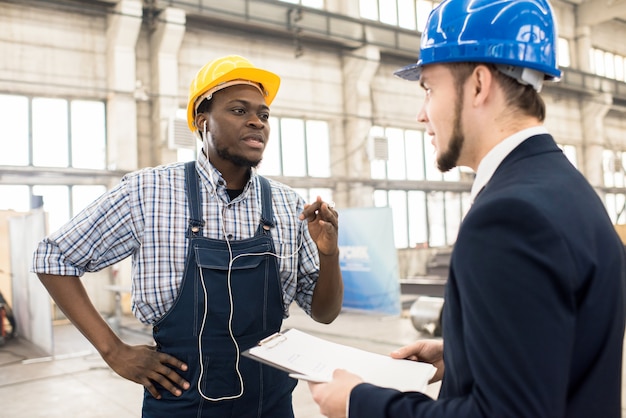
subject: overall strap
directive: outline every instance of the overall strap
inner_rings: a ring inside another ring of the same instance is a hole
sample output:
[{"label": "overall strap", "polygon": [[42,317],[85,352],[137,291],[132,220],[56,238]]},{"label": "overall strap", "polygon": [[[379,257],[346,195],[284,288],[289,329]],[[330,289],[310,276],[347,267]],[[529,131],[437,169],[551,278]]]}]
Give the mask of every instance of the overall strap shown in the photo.
[{"label": "overall strap", "polygon": [[195,167],[195,161],[190,161],[185,164],[185,188],[190,211],[190,215],[189,226],[187,232],[187,237],[198,236],[202,236],[202,228],[204,224],[201,213],[201,203],[198,179]]},{"label": "overall strap", "polygon": [[262,206],[261,225],[263,229],[267,231],[271,228],[275,226],[273,219],[273,210],[271,194],[271,186],[269,182],[265,177],[258,175],[259,182],[261,187],[262,199]]}]

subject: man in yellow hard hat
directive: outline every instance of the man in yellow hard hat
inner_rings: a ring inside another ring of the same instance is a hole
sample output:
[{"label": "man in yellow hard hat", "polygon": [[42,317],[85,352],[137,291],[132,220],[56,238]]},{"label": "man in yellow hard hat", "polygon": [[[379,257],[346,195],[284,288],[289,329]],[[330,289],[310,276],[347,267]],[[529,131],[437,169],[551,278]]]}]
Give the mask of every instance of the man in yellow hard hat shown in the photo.
[{"label": "man in yellow hard hat", "polygon": [[[279,330],[293,300],[317,321],[330,324],[341,310],[343,287],[339,263],[337,212],[320,198],[309,205],[289,187],[256,174],[254,168],[259,164],[269,137],[269,107],[281,83],[276,74],[257,68],[241,56],[228,56],[214,60],[203,67],[191,83],[188,106],[188,125],[204,145],[196,161],[145,169],[125,176],[120,184],[86,208],[70,222],[41,242],[34,256],[33,268],[60,308],[98,350],[104,359],[119,375],[145,386],[143,417],[293,417],[291,397],[296,381],[281,371],[241,356],[242,352]],[[132,309],[139,321],[152,326],[156,347],[126,345],[116,336],[88,299],[79,278],[85,271],[97,271],[131,255],[133,259]]]}]

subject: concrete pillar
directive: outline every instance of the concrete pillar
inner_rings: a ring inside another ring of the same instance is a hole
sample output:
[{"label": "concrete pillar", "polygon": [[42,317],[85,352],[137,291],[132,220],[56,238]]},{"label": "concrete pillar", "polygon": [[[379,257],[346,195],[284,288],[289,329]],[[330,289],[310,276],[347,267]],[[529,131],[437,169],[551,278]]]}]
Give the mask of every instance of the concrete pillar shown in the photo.
[{"label": "concrete pillar", "polygon": [[591,73],[591,67],[590,52],[592,47],[591,38],[591,31],[589,26],[582,26],[576,28],[576,43],[575,47],[576,53],[576,62],[577,64],[575,68],[579,70],[587,73]]},{"label": "concrete pillar", "polygon": [[604,126],[604,118],[611,107],[612,103],[612,96],[606,92],[595,96],[582,102],[583,151],[583,173],[593,186],[602,186],[604,183],[604,175],[602,162],[605,139]]},{"label": "concrete pillar", "polygon": [[134,95],[136,86],[136,61],[135,48],[142,21],[142,2],[135,0],[120,0],[115,8],[115,12],[109,15],[107,31],[107,86],[109,91],[107,101],[107,129],[109,169],[131,171],[137,169],[137,109]]},{"label": "concrete pillar", "polygon": [[179,107],[179,93],[178,54],[185,32],[186,16],[184,10],[173,8],[167,8],[160,13],[159,17],[155,22],[155,27],[150,39],[150,63],[152,79],[151,91],[153,95],[151,122],[155,148],[160,160],[153,164],[162,164],[176,161],[176,150],[168,148],[168,135],[169,123]]},{"label": "concrete pillar", "polygon": [[[370,162],[368,152],[368,140],[373,118],[371,85],[380,63],[380,50],[376,47],[368,45],[356,50],[352,51],[350,55],[343,58],[343,93],[346,118],[344,128],[345,148],[346,173],[348,178],[355,180],[370,178]],[[347,197],[346,201],[339,196],[336,201],[341,201],[348,207],[366,207],[372,205],[373,188],[357,182],[350,185],[349,189],[344,191]]]}]

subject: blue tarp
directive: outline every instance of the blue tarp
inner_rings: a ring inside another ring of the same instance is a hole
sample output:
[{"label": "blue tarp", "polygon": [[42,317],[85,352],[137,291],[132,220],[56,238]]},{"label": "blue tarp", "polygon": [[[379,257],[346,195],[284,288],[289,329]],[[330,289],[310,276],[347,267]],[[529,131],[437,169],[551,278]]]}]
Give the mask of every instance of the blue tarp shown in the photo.
[{"label": "blue tarp", "polygon": [[344,296],[343,307],[396,315],[401,313],[399,274],[398,269],[398,259],[394,241],[392,213],[390,208],[352,208],[339,210],[339,232],[340,262],[344,283]]}]

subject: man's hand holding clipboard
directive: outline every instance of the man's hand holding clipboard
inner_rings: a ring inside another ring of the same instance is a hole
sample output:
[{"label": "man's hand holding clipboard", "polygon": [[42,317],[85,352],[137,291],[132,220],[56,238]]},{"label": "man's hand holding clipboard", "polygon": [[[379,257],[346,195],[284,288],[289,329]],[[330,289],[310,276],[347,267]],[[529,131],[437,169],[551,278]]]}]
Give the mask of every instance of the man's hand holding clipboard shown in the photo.
[{"label": "man's hand holding clipboard", "polygon": [[430,364],[401,359],[394,359],[390,357],[335,343],[311,335],[295,329],[291,329],[284,332],[274,334],[260,341],[258,345],[241,353],[245,356],[286,371],[293,377],[298,379],[316,383],[323,383],[332,381],[334,370],[346,370],[358,376],[365,382],[402,391],[418,391],[423,392],[436,369]]}]

